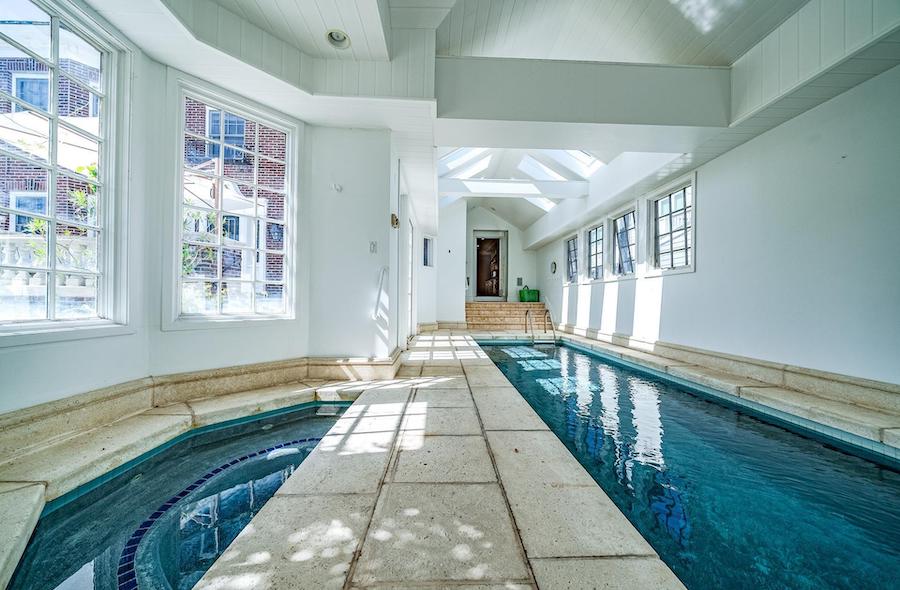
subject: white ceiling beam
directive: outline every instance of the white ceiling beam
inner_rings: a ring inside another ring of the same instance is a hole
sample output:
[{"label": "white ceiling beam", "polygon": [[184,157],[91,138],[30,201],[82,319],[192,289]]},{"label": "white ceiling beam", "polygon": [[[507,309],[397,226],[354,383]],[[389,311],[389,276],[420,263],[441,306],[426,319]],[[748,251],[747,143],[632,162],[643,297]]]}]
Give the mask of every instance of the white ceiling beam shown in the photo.
[{"label": "white ceiling beam", "polygon": [[509,121],[532,121],[569,123],[727,127],[730,118],[731,76],[729,68],[552,61],[518,59],[437,57],[435,67],[435,92],[439,118]]},{"label": "white ceiling beam", "polygon": [[585,181],[550,181],[495,179],[465,179],[441,178],[438,182],[438,191],[440,196],[478,197],[534,197],[541,196],[556,199],[567,199],[580,198],[588,195],[589,183]]}]

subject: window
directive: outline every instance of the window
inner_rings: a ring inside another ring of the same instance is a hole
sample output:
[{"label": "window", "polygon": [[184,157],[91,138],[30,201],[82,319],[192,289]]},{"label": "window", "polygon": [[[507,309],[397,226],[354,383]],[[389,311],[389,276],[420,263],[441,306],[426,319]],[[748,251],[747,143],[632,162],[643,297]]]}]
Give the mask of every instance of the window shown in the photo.
[{"label": "window", "polygon": [[588,253],[588,271],[591,279],[600,279],[603,275],[603,226],[601,225],[587,231]]},{"label": "window", "polygon": [[655,215],[655,259],[657,267],[664,269],[671,269],[689,266],[692,264],[692,232],[693,198],[691,185],[669,194],[655,201],[654,207]]},{"label": "window", "polygon": [[[216,138],[222,137],[225,145],[239,147],[241,148],[245,146],[245,122],[242,118],[226,112],[224,116],[225,124],[224,129],[220,128],[222,118],[222,114],[216,111],[209,112],[209,136]],[[226,158],[233,162],[244,153],[237,150],[226,149]],[[210,150],[209,157],[218,157],[220,144],[212,143],[208,146]]]},{"label": "window", "polygon": [[[13,74],[13,92],[16,97],[23,101],[44,111],[49,111],[50,94],[49,91],[49,79],[47,73],[35,72]],[[15,111],[22,111],[26,108],[15,104]]]},{"label": "window", "polygon": [[614,241],[614,270],[617,275],[633,274],[635,270],[636,248],[636,238],[635,211],[632,210],[617,218],[613,221]]},{"label": "window", "polygon": [[424,266],[430,267],[434,266],[433,255],[434,257],[433,248],[433,239],[431,238],[425,237],[423,243],[423,262]]},{"label": "window", "polygon": [[18,331],[20,323],[71,320],[124,319],[115,306],[114,260],[109,227],[115,216],[110,188],[113,175],[107,168],[105,155],[113,152],[108,135],[113,120],[108,99],[116,57],[108,41],[85,34],[58,15],[26,0],[4,0],[5,21],[0,31],[0,46],[5,47],[0,63],[0,261],[0,324],[8,324]]},{"label": "window", "polygon": [[568,282],[575,282],[578,275],[577,250],[577,236],[576,236],[566,240],[566,258],[567,278]]},{"label": "window", "polygon": [[182,190],[179,196],[181,217],[179,285],[180,303],[178,314],[182,316],[282,316],[287,314],[288,264],[288,209],[292,198],[288,189],[287,150],[289,135],[285,130],[245,115],[227,111],[210,100],[186,94],[182,102],[183,146]]}]

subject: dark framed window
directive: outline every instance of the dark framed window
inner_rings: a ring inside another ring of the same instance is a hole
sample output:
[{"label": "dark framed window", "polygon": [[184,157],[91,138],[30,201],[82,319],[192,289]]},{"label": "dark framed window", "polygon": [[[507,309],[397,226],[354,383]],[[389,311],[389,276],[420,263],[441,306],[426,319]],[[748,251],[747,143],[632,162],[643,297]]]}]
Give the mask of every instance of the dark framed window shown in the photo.
[{"label": "dark framed window", "polygon": [[434,266],[433,255],[434,257],[433,248],[433,239],[431,238],[425,237],[423,243],[423,262],[424,266],[430,267]]},{"label": "dark framed window", "polygon": [[588,272],[591,279],[598,279],[603,277],[603,226],[601,225],[587,231],[588,255]]},{"label": "dark framed window", "polygon": [[614,255],[614,270],[617,275],[622,275],[634,273],[635,269],[636,253],[636,212],[632,210],[619,217],[614,219],[613,223]]},{"label": "dark framed window", "polygon": [[[236,115],[224,112],[224,129],[220,128],[223,118],[222,112],[214,111],[209,113],[209,136],[216,139],[221,138],[226,146],[224,156],[226,161],[232,162],[244,160],[244,153],[238,150],[230,149],[232,147],[243,148],[245,144],[245,119]],[[212,143],[207,146],[209,150],[208,157],[219,157],[220,144]]]},{"label": "dark framed window", "polygon": [[223,232],[223,236],[231,240],[238,241],[240,238],[240,221],[238,216],[230,215],[223,215],[222,222]]},{"label": "dark framed window", "polygon": [[656,200],[654,206],[654,228],[655,262],[657,267],[663,269],[670,269],[691,266],[693,253],[692,248],[693,229],[692,225],[693,209],[692,186],[687,186]]},{"label": "dark framed window", "polygon": [[566,257],[567,279],[570,282],[576,282],[578,271],[577,235],[566,241]]}]

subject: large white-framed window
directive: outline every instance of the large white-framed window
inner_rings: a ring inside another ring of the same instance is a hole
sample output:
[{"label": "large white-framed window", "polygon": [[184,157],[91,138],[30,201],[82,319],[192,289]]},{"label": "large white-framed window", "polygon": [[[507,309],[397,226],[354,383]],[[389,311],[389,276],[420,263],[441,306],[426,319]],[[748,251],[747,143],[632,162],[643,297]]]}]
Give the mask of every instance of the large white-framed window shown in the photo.
[{"label": "large white-framed window", "polygon": [[636,246],[637,242],[636,229],[636,209],[632,209],[613,218],[612,226],[613,232],[613,273],[620,276],[635,274],[636,266]]},{"label": "large white-framed window", "polygon": [[591,280],[603,279],[603,242],[604,226],[600,224],[586,231],[588,275]]},{"label": "large white-framed window", "polygon": [[566,271],[566,278],[567,282],[572,283],[576,282],[578,277],[578,240],[577,235],[570,238],[565,241]]},{"label": "large white-framed window", "polygon": [[102,328],[117,328],[127,323],[124,260],[118,250],[124,243],[123,210],[124,158],[116,154],[115,145],[127,138],[116,122],[128,99],[129,49],[73,3],[53,0],[3,0],[4,21],[0,26],[0,337],[0,346],[111,333]]},{"label": "large white-framed window", "polygon": [[178,84],[178,128],[180,141],[176,203],[175,295],[170,328],[182,321],[190,323],[225,320],[287,318],[293,317],[292,297],[294,212],[296,205],[296,158],[292,158],[298,134],[298,126],[274,112],[216,90],[204,84],[181,80]]},{"label": "large white-framed window", "polygon": [[693,237],[694,227],[694,205],[693,186],[689,184],[677,189],[666,191],[665,195],[657,198],[651,202],[654,263],[656,267],[662,270],[668,270],[692,267],[694,251]]}]

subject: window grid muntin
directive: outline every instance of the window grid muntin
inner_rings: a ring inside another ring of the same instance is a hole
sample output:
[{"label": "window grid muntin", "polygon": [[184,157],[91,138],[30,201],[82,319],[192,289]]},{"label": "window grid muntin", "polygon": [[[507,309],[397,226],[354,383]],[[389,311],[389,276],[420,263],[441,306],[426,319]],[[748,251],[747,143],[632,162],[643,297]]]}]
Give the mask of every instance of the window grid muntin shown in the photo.
[{"label": "window grid muntin", "polygon": [[[26,212],[27,216],[46,221],[46,267],[15,265],[5,265],[0,258],[0,273],[21,271],[45,274],[44,313],[42,318],[32,317],[0,320],[0,325],[12,325],[45,321],[57,322],[105,319],[109,312],[107,302],[106,268],[109,255],[105,244],[107,231],[103,223],[107,196],[100,189],[105,171],[105,134],[109,115],[104,108],[98,122],[98,135],[87,132],[62,120],[59,113],[59,81],[64,77],[97,96],[99,101],[104,101],[106,94],[102,86],[110,84],[108,51],[69,23],[65,23],[66,30],[83,41],[98,52],[100,89],[89,88],[63,73],[60,61],[60,30],[65,21],[42,4],[39,8],[50,16],[50,58],[45,58],[0,31],[0,39],[45,67],[49,86],[49,112],[18,98],[13,87],[11,94],[0,89],[0,97],[10,102],[12,113],[17,105],[21,111],[30,111],[48,121],[47,148],[47,162],[42,162],[32,157],[0,148],[0,155],[47,171],[47,213],[43,215]],[[87,233],[96,232],[96,270],[84,269],[58,269],[57,230],[58,225],[73,227]],[[60,276],[90,277],[94,279],[94,315],[69,318],[57,318],[57,281]],[[61,175],[94,188],[95,225],[57,216],[58,180]],[[59,127],[68,132],[97,143],[97,179],[84,176],[60,166],[58,158]],[[14,227],[16,215],[22,215],[22,210],[0,206],[0,214],[8,214]]]},{"label": "window grid muntin", "polygon": [[[654,253],[656,266],[661,269],[666,270],[691,266],[693,253],[692,239],[693,235],[693,193],[691,185],[687,185],[658,199],[654,203]],[[674,234],[679,232],[683,234],[684,240],[684,248],[674,249]],[[680,193],[682,197],[682,206],[678,209],[673,210],[675,198]],[[681,264],[675,264],[675,251],[682,251]],[[668,231],[659,232],[661,220],[666,220]],[[661,247],[662,239],[668,237],[669,248],[665,249]],[[683,224],[678,229],[674,229],[674,221],[679,218]],[[669,265],[664,265],[662,260],[665,255],[669,255]],[[668,212],[662,214],[663,205],[667,205]]]},{"label": "window grid muntin", "polygon": [[567,277],[568,282],[576,282],[578,272],[577,263],[578,258],[577,255],[577,236],[574,236],[566,241],[566,255]]},{"label": "window grid muntin", "polygon": [[[288,284],[289,264],[288,248],[290,241],[288,222],[290,169],[287,164],[291,133],[259,117],[246,114],[200,94],[187,91],[182,94],[181,106],[182,142],[180,155],[181,173],[179,196],[179,219],[180,253],[185,245],[212,248],[217,250],[217,275],[212,278],[184,277],[183,268],[178,268],[178,283],[177,296],[179,316],[205,318],[220,316],[229,317],[277,317],[289,314]],[[195,175],[217,183],[232,182],[254,190],[254,217],[249,217],[224,209],[224,198],[218,197],[216,208],[184,201],[184,182],[187,174]],[[255,151],[225,143],[225,125],[219,124],[217,137],[211,137],[209,130],[209,116],[214,112],[239,116],[247,123],[253,123],[253,143]],[[186,208],[216,213],[215,242],[201,242],[184,239],[184,216]],[[184,284],[216,283],[216,310],[214,314],[184,311]],[[189,167],[187,163],[185,142],[187,138],[216,145],[215,156],[207,156],[216,161],[217,175]],[[223,276],[224,250],[236,250],[253,253],[251,260],[251,280]],[[224,312],[223,284],[236,283],[251,286],[249,311]],[[253,182],[225,175],[226,150],[233,150],[253,156]],[[223,234],[225,216],[243,217],[252,220],[250,247],[243,243],[226,243]],[[285,134],[285,160],[262,154],[260,147],[260,131],[263,126]],[[206,107],[207,136],[185,129],[186,107],[188,99]],[[256,288],[257,283],[264,288],[271,285],[281,287],[281,310],[276,312],[259,312]],[[281,188],[259,184],[261,160],[285,166]],[[281,219],[267,217],[260,204],[260,191],[282,196],[285,202]],[[268,266],[264,266],[262,279],[257,276],[260,255],[281,256],[281,279],[267,279]],[[281,225],[281,250],[274,250],[260,244],[260,235],[268,230],[267,224]]]},{"label": "window grid muntin", "polygon": [[588,269],[589,277],[594,280],[602,278],[603,274],[603,226],[599,225],[587,231],[587,247]]},{"label": "window grid muntin", "polygon": [[[613,238],[614,270],[616,275],[626,275],[635,273],[636,243],[636,210],[631,210],[614,219],[613,224]],[[624,252],[628,256],[623,256]]]}]

